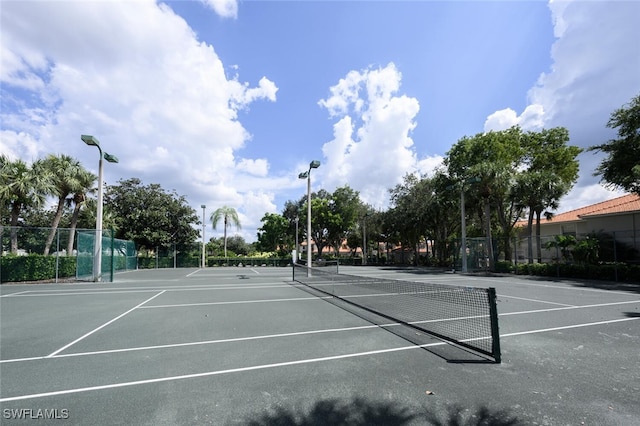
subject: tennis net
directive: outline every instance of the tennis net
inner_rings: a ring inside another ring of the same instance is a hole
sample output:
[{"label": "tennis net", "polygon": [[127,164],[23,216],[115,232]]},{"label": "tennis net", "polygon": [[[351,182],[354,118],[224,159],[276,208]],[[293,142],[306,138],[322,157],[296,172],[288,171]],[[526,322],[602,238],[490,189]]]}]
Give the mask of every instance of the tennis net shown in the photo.
[{"label": "tennis net", "polygon": [[329,268],[310,268],[297,264],[293,264],[293,280],[314,289],[391,320],[417,329],[436,337],[466,348],[491,358],[497,363],[501,363],[500,350],[495,288],[466,287],[366,277],[336,273]]}]

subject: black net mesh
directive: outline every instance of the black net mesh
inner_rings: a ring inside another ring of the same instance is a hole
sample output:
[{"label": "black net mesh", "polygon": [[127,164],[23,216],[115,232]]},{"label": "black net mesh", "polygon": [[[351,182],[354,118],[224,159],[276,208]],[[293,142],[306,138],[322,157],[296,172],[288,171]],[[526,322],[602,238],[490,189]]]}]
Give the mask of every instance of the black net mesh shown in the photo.
[{"label": "black net mesh", "polygon": [[359,307],[410,326],[435,336],[492,357],[499,362],[500,356],[499,351],[497,315],[495,296],[495,290],[491,288],[465,287],[386,279],[372,278],[335,273],[327,268],[309,268],[299,265],[294,265],[294,280],[324,293],[334,296]]}]

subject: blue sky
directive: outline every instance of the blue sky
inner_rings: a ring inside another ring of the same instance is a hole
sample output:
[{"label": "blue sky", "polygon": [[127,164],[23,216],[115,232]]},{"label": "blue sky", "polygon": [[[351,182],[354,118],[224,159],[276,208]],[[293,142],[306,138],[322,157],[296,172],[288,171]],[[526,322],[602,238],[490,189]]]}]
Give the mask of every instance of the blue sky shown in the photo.
[{"label": "blue sky", "polygon": [[[323,163],[313,174],[313,188],[331,190],[346,184],[361,192],[363,200],[380,209],[388,205],[388,191],[407,173],[430,174],[460,137],[519,124],[530,130],[559,126],[568,127],[574,145],[586,147],[614,137],[605,126],[612,111],[640,93],[639,2],[555,1],[468,1],[192,1],[0,1],[1,61],[0,153],[29,161],[50,153],[73,155],[92,171],[97,169],[97,154],[80,141],[80,134],[96,135],[106,151],[119,157],[121,163],[104,167],[107,185],[135,176],[186,196],[195,209],[206,203],[208,213],[225,204],[237,208],[243,227],[238,233],[252,242],[265,212],[281,212],[286,200],[297,200],[305,194],[307,185],[296,177],[315,158]],[[580,155],[581,176],[574,190],[561,201],[561,212],[622,194],[602,187],[592,173],[600,158],[592,153]],[[208,224],[207,237],[222,235]]]}]

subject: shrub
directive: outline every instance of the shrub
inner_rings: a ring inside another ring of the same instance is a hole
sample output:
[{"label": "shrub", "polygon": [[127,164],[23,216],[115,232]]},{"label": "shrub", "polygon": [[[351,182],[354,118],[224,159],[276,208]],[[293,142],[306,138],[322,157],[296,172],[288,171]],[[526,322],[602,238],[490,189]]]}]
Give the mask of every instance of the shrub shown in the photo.
[{"label": "shrub", "polygon": [[58,278],[63,278],[74,277],[76,273],[76,258],[72,256],[46,256],[39,254],[31,254],[27,256],[4,256],[0,259],[1,271],[0,282],[16,282],[31,281],[50,280],[56,278],[56,261],[58,268]]}]

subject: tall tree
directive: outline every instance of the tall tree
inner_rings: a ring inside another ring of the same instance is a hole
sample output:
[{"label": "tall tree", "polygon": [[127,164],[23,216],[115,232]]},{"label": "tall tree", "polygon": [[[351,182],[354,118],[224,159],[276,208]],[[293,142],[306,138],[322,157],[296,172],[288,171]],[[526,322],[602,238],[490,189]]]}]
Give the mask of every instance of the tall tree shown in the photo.
[{"label": "tall tree", "polygon": [[595,175],[600,175],[603,181],[610,186],[622,188],[627,191],[640,195],[640,94],[633,98],[629,103],[613,112],[607,124],[608,128],[617,129],[617,139],[610,140],[606,143],[590,147],[589,151],[600,151],[607,154],[595,171]]},{"label": "tall tree", "polygon": [[529,263],[533,262],[533,221],[535,217],[537,257],[541,262],[540,225],[542,213],[548,209],[553,210],[558,208],[560,199],[569,192],[578,177],[579,165],[577,157],[582,150],[575,146],[568,146],[569,134],[567,129],[560,127],[545,129],[539,132],[528,132],[521,138],[524,151],[520,173],[517,177],[514,192],[514,196],[520,205],[529,209],[528,222],[528,241]]},{"label": "tall tree", "polygon": [[46,241],[43,254],[48,255],[65,207],[68,197],[72,196],[75,192],[81,190],[80,176],[84,170],[79,161],[67,155],[49,155],[43,161],[44,166],[48,169],[52,177],[53,189],[50,194],[57,197],[57,204],[56,213],[51,225],[51,229]]},{"label": "tall tree", "polygon": [[257,243],[256,248],[260,251],[267,252],[282,251],[286,251],[287,245],[289,222],[284,216],[273,213],[265,213],[261,220],[263,224],[258,230],[257,237]]},{"label": "tall tree", "polygon": [[117,185],[111,185],[107,187],[104,200],[105,206],[105,218],[111,214],[116,224],[116,237],[124,239],[133,240],[138,248],[153,249],[157,247],[167,247],[173,243],[178,250],[189,246],[196,240],[198,233],[194,225],[199,223],[199,218],[196,210],[189,206],[184,196],[180,196],[174,191],[169,192],[165,190],[158,184],[143,185],[139,179],[132,178],[127,180],[120,180]]},{"label": "tall tree", "polygon": [[18,248],[17,229],[19,222],[20,215],[24,208],[31,207],[37,207],[43,204],[46,199],[46,195],[52,190],[51,175],[48,169],[44,167],[41,160],[38,160],[30,166],[20,159],[13,161],[4,155],[0,155],[0,201],[3,205],[7,206],[10,212],[10,220],[9,225],[11,226],[10,239],[11,253],[17,253]]},{"label": "tall tree", "polygon": [[73,204],[73,211],[71,219],[67,249],[67,253],[70,254],[73,249],[75,237],[75,233],[77,226],[80,211],[84,205],[85,206],[88,193],[93,192],[93,187],[98,177],[84,169],[78,172],[78,185],[73,195],[69,200],[70,204]]},{"label": "tall tree", "polygon": [[[478,134],[473,137],[465,137],[458,141],[447,154],[445,161],[449,175],[453,180],[462,182],[471,179],[479,179],[469,192],[474,193],[481,199],[487,250],[490,270],[494,270],[497,253],[494,253],[494,248],[492,235],[491,208],[493,206],[499,218],[503,236],[507,237],[515,223],[514,214],[518,216],[518,209],[504,208],[505,202],[510,206],[515,202],[511,197],[511,191],[522,156],[522,149],[520,144],[521,130],[517,126],[503,131]],[[504,242],[505,255],[509,255],[510,247],[508,237]]]},{"label": "tall tree", "polygon": [[337,253],[339,248],[346,237],[349,230],[353,228],[358,217],[358,213],[364,209],[359,197],[359,192],[354,190],[347,185],[336,189],[330,196],[329,208],[331,212],[331,219],[328,223],[328,241]]},{"label": "tall tree", "polygon": [[224,206],[217,209],[211,214],[210,219],[212,221],[213,229],[216,229],[218,222],[223,221],[224,229],[224,253],[225,259],[227,256],[227,229],[233,224],[237,229],[241,229],[241,224],[236,211],[233,207]]}]

